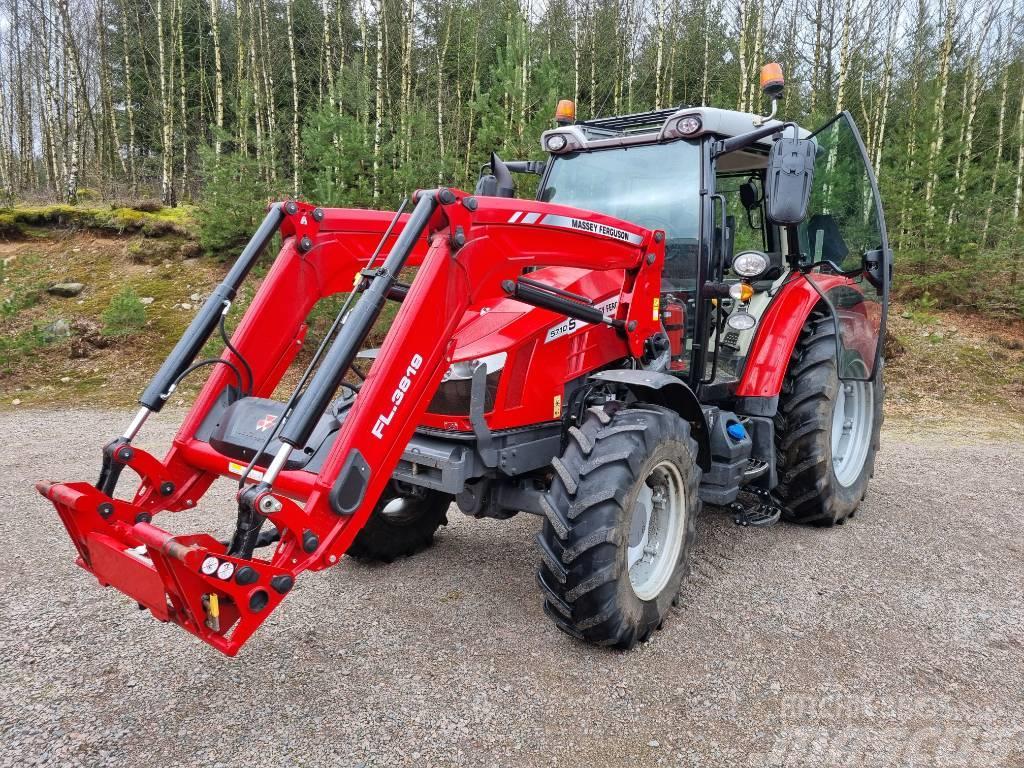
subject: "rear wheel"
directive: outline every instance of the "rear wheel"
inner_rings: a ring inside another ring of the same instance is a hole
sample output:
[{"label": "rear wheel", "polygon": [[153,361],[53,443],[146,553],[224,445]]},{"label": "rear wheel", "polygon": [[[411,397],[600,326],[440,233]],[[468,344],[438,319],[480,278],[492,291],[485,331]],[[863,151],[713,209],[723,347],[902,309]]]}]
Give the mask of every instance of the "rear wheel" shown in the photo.
[{"label": "rear wheel", "polygon": [[[879,443],[884,390],[881,374],[872,382],[843,382],[839,380],[836,358],[836,327],[830,313],[813,313],[805,325],[791,359],[776,418],[776,442],[780,483],[775,493],[784,504],[786,519],[796,522],[827,526],[842,522],[854,513],[866,493]],[[847,350],[843,368],[852,377],[865,377],[868,372],[865,362],[853,350]]]},{"label": "rear wheel", "polygon": [[437,491],[390,481],[386,487],[366,524],[360,531],[346,553],[359,560],[390,562],[397,558],[411,555],[431,545],[433,541],[433,536],[438,527],[447,523],[446,513],[452,500],[450,495]]},{"label": "rear wheel", "polygon": [[542,558],[537,577],[544,593],[546,612],[560,629],[578,638],[601,645],[629,648],[648,639],[653,630],[661,625],[677,595],[688,568],[700,503],[697,493],[701,473],[696,463],[697,445],[690,435],[690,425],[673,412],[656,406],[638,405],[612,412],[599,408],[590,409],[581,427],[570,429],[570,441],[563,455],[552,462],[556,474],[544,502],[546,520],[538,537]]}]

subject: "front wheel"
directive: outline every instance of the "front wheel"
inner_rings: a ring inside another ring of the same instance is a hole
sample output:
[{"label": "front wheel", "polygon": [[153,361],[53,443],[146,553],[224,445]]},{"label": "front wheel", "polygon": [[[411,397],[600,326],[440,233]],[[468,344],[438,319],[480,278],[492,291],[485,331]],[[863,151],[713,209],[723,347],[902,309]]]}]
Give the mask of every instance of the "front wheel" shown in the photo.
[{"label": "front wheel", "polygon": [[450,495],[437,491],[390,481],[382,494],[369,518],[348,549],[347,554],[358,560],[392,562],[395,558],[409,556],[431,545],[436,528],[447,523],[446,513],[452,500]]},{"label": "front wheel", "polygon": [[562,456],[553,460],[554,478],[543,503],[546,519],[538,537],[542,560],[537,576],[545,598],[545,610],[559,628],[572,636],[600,645],[628,648],[647,640],[668,614],[688,570],[700,505],[697,489],[700,481],[696,442],[690,437],[690,425],[673,412],[657,406],[639,404],[612,412],[592,407],[580,428],[570,428],[570,440]]},{"label": "front wheel", "polygon": [[[776,448],[780,483],[775,492],[784,506],[786,518],[795,522],[826,526],[843,522],[856,511],[867,490],[880,440],[884,388],[880,370],[874,381],[840,381],[836,357],[836,324],[828,313],[815,313],[807,321],[791,358],[776,417]],[[852,377],[866,378],[868,370],[864,361],[853,350],[845,350],[844,368]]]}]

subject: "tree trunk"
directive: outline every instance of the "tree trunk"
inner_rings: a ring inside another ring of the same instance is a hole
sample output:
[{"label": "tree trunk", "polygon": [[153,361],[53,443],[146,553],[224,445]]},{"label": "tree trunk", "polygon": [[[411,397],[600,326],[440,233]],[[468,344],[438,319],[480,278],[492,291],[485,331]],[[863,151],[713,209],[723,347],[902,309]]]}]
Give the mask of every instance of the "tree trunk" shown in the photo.
[{"label": "tree trunk", "polygon": [[286,0],[286,13],[292,98],[292,128],[291,133],[292,155],[292,194],[297,198],[299,194],[301,169],[300,165],[299,102],[296,59],[295,50],[295,39],[293,13],[293,0]]},{"label": "tree trunk", "polygon": [[930,230],[935,213],[934,194],[938,179],[938,169],[937,164],[944,145],[945,117],[945,104],[948,91],[950,58],[953,44],[953,34],[956,18],[956,7],[955,0],[946,0],[946,8],[942,46],[941,46],[938,78],[939,88],[939,95],[935,102],[933,116],[933,136],[929,149],[927,172],[928,176],[925,189],[926,222]]},{"label": "tree trunk", "polygon": [[164,26],[163,0],[156,0],[159,74],[161,111],[161,150],[162,154],[161,173],[161,199],[164,205],[175,205],[175,199],[173,183],[173,168],[172,164],[173,150],[173,112],[170,99],[166,60],[166,46]]},{"label": "tree trunk", "polygon": [[[214,147],[215,157],[219,159],[222,149],[222,137],[224,126],[224,88],[219,23],[219,8],[221,0],[210,0],[211,32],[214,49],[215,91],[215,116],[216,134],[214,138]],[[240,28],[235,34],[241,34]]]},{"label": "tree trunk", "polygon": [[1002,41],[1001,54],[999,60],[1002,67],[1002,75],[1000,79],[1000,100],[998,114],[997,138],[989,197],[986,209],[980,242],[982,249],[986,246],[988,233],[995,203],[1001,169],[1005,138],[1005,122],[1011,63],[1011,44],[1016,12],[1016,0],[1011,5],[1008,22],[1002,32]]},{"label": "tree trunk", "polygon": [[383,98],[384,83],[383,78],[383,22],[385,10],[383,0],[377,0],[376,39],[376,67],[375,90],[375,116],[374,120],[372,198],[376,202],[380,196],[380,180],[382,127],[384,103]]}]

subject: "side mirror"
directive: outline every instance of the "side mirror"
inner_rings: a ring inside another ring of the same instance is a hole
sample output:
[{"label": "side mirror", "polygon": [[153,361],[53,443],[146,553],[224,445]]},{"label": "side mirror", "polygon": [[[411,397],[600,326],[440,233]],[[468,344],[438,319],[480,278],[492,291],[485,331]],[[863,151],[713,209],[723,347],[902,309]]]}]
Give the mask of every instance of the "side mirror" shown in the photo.
[{"label": "side mirror", "polygon": [[863,257],[864,274],[869,283],[880,293],[884,290],[883,281],[891,283],[892,275],[892,267],[891,250],[887,255],[882,248],[866,251]]},{"label": "side mirror", "polygon": [[780,138],[773,144],[768,157],[765,186],[766,211],[768,219],[773,223],[781,225],[796,225],[803,221],[806,216],[813,183],[816,149],[815,142],[809,139]]},{"label": "side mirror", "polygon": [[515,197],[515,184],[508,166],[503,162],[496,152],[492,152],[489,164],[484,167],[478,179],[474,192],[477,196],[494,196],[510,198]]}]

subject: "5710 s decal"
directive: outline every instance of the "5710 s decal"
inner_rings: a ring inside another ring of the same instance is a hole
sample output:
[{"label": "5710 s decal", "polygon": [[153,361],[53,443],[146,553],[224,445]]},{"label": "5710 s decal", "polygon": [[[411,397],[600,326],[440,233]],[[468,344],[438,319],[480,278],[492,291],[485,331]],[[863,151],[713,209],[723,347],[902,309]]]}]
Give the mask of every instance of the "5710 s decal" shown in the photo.
[{"label": "5710 s decal", "polygon": [[[547,333],[545,339],[545,344],[550,342],[562,336],[571,334],[591,324],[575,318],[567,317],[560,322],[550,328]],[[615,312],[619,304],[618,296],[595,306],[600,309],[605,316],[610,318]]]}]

